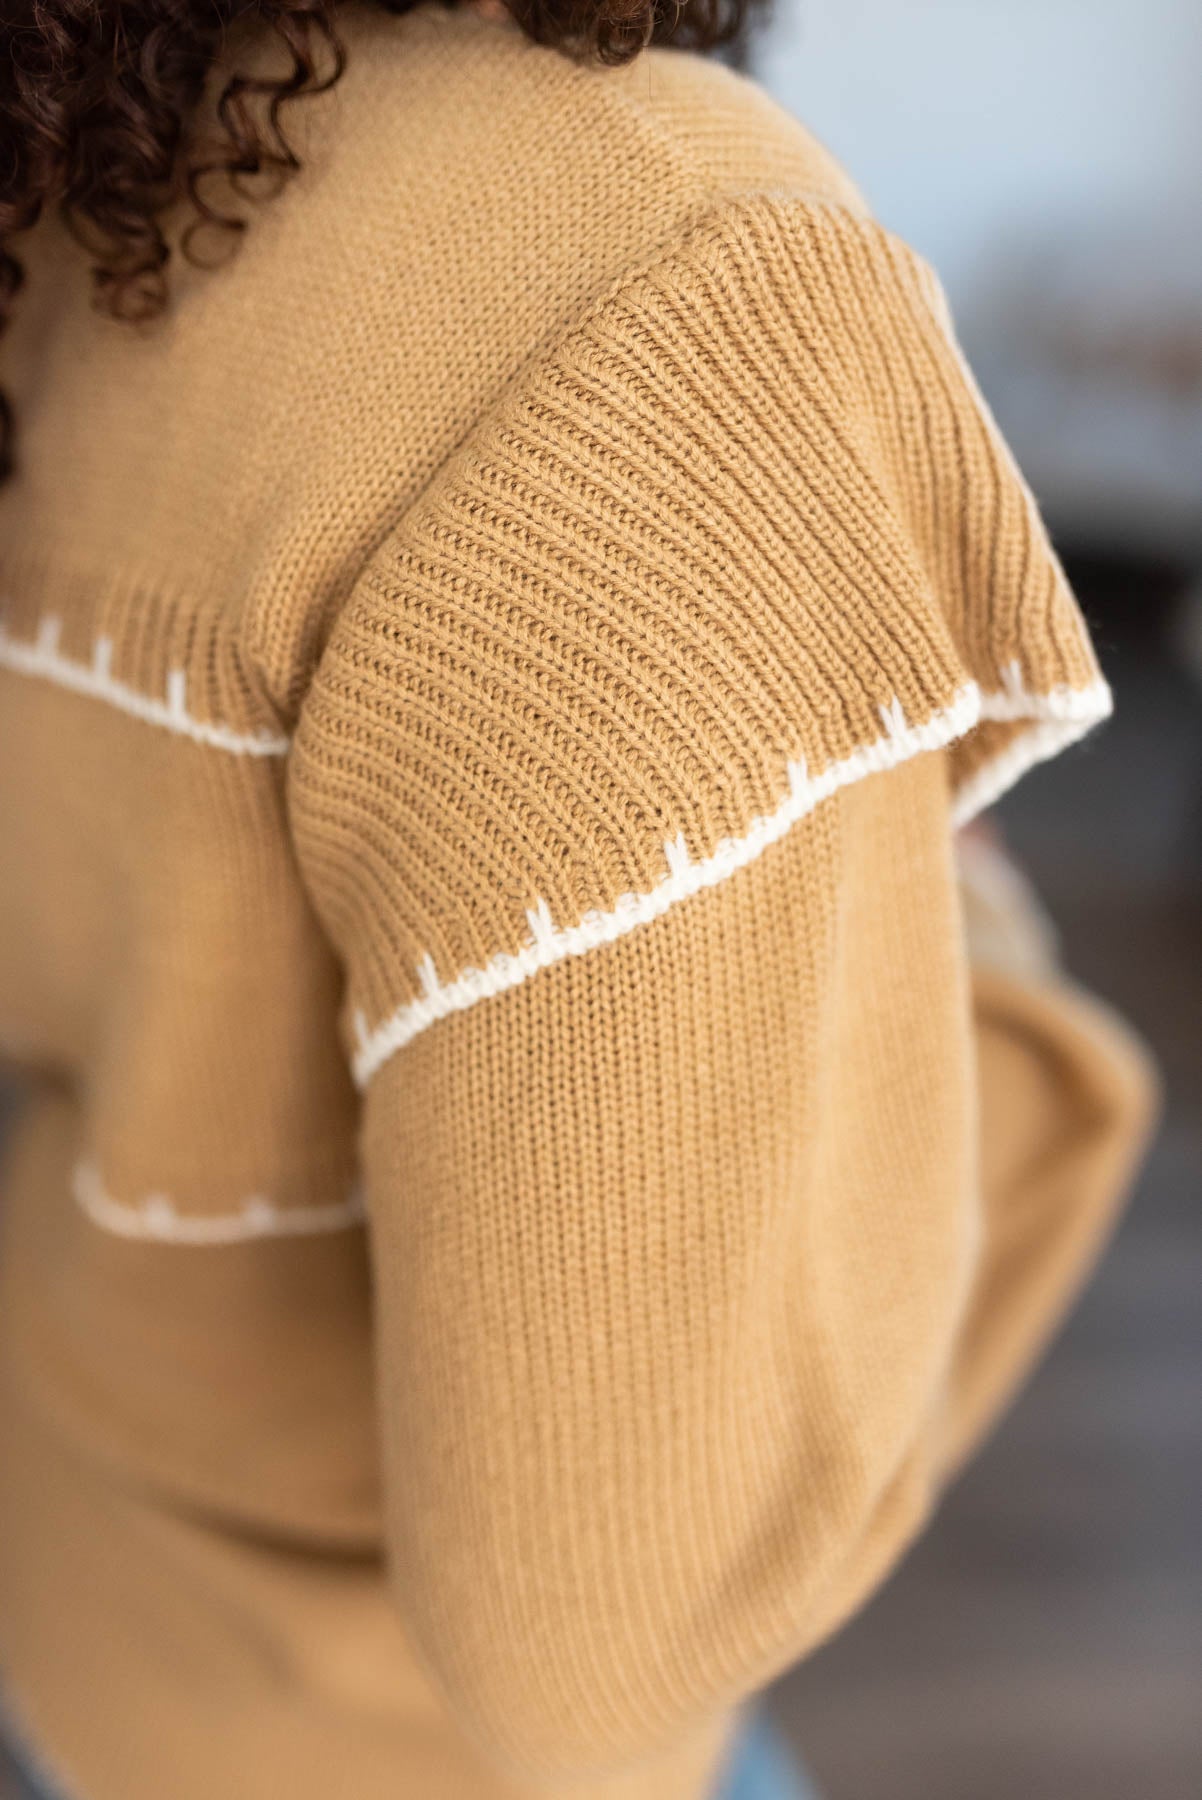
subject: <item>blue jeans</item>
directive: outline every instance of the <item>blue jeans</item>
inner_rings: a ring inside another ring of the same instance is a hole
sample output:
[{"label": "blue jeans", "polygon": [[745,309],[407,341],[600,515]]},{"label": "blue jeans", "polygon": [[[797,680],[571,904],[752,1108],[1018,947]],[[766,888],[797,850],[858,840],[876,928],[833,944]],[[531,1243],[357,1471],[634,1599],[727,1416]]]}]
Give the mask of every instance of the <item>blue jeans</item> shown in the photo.
[{"label": "blue jeans", "polygon": [[763,1713],[753,1715],[736,1743],[733,1757],[716,1800],[818,1800],[813,1789],[792,1758],[781,1736]]},{"label": "blue jeans", "polygon": [[[736,1745],[733,1757],[716,1800],[818,1800],[808,1782],[792,1760],[778,1733],[762,1714],[753,1716]],[[0,1741],[0,1794],[7,1800],[59,1800],[58,1792],[48,1784],[39,1781],[20,1762],[11,1762]]]}]

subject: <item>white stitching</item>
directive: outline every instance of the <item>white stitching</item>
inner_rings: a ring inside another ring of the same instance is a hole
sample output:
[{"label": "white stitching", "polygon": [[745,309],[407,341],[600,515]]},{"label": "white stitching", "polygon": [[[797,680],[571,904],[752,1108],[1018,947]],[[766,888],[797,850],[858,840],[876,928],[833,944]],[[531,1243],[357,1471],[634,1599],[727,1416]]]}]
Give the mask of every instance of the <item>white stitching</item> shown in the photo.
[{"label": "white stitching", "polygon": [[980,767],[955,793],[952,810],[952,825],[959,827],[967,823],[1015,785],[1021,777],[1040,762],[1050,759],[1085,735],[1097,722],[1110,715],[1110,706],[1092,716],[1075,719],[1047,719],[1033,721],[1027,731],[1012,741],[996,756]]},{"label": "white stitching", "polygon": [[248,1198],[238,1212],[204,1216],[180,1214],[168,1196],[156,1192],[135,1203],[118,1202],[106,1190],[96,1165],[85,1161],[76,1166],[71,1187],[78,1206],[94,1225],[112,1235],[130,1239],[188,1246],[228,1245],[265,1238],[330,1234],[362,1224],[366,1216],[362,1193],[356,1190],[343,1202],[314,1207],[281,1208],[260,1195]]},{"label": "white stitching", "polygon": [[965,824],[1012,787],[1031,767],[1051,758],[1079,739],[1114,710],[1111,692],[1103,680],[1083,689],[1058,687],[1041,694],[1031,693],[1025,686],[1019,665],[1015,660],[1002,671],[1003,692],[982,694],[981,718],[993,722],[1031,721],[1030,729],[1008,743],[998,755],[979,767],[954,797],[952,818],[956,827]]},{"label": "white stitching", "polygon": [[[364,1087],[387,1059],[435,1021],[516,986],[551,964],[613,941],[700,889],[717,884],[754,859],[837,789],[954,741],[980,722],[1030,722],[1031,727],[971,776],[953,796],[952,823],[960,827],[1004,793],[1029,769],[1073,743],[1113,711],[1110,690],[1102,679],[1083,689],[1061,686],[1040,694],[1029,691],[1016,660],[1002,670],[1002,691],[983,692],[975,682],[961,687],[952,703],[919,726],[910,726],[898,699],[881,708],[884,736],[810,777],[804,757],[787,764],[788,792],[773,815],[755,819],[743,838],[723,840],[710,857],[694,863],[682,833],[664,845],[668,875],[649,893],[621,895],[610,912],[589,911],[575,928],[557,928],[542,898],[526,913],[531,936],[516,954],[499,953],[483,970],[470,968],[445,985],[428,953],[417,967],[422,993],[372,1030],[360,1011],[353,1017],[358,1046],[352,1065],[356,1081]],[[233,754],[284,756],[290,739],[265,732],[244,734],[187,715],[185,671],[169,670],[165,702],[144,695],[111,677],[112,643],[106,636],[97,639],[91,666],[64,657],[59,650],[60,620],[43,617],[34,643],[13,639],[0,625],[0,664],[104,701],[140,719]],[[151,1196],[141,1209],[101,1203],[110,1230],[164,1241],[225,1242],[304,1229],[264,1201],[247,1203],[258,1210],[220,1220],[182,1219],[161,1196]],[[344,1207],[311,1210],[338,1222],[307,1229],[336,1229],[349,1220]]]},{"label": "white stitching", "polygon": [[91,665],[65,657],[59,647],[61,620],[52,616],[43,617],[34,641],[15,639],[0,625],[0,665],[30,677],[41,678],[66,689],[106,703],[134,717],[213,748],[235,755],[278,757],[288,754],[289,737],[265,731],[242,734],[225,725],[195,719],[186,710],[186,673],[177,667],[168,672],[166,700],[146,695],[114,678],[111,672],[113,644],[107,636],[96,639]]},{"label": "white stitching", "polygon": [[1110,692],[1103,681],[1082,689],[1060,686],[1042,693],[1033,693],[1026,687],[1018,661],[1011,661],[1002,671],[1003,691],[981,693],[980,719],[998,722],[1009,722],[1026,720],[1094,724],[1111,712],[1112,706]]},{"label": "white stitching", "polygon": [[880,708],[885,735],[811,776],[803,758],[787,764],[788,792],[773,814],[753,820],[743,838],[722,840],[710,857],[693,862],[682,834],[664,844],[667,874],[649,893],[621,895],[611,910],[588,912],[576,927],[557,928],[542,898],[527,913],[531,937],[515,954],[499,953],[483,969],[469,968],[444,985],[428,953],[418,967],[421,993],[371,1030],[360,1011],[353,1016],[358,1045],[351,1062],[355,1079],[362,1088],[393,1054],[438,1020],[519,985],[547,966],[613,941],[692,894],[720,882],[752,861],[836,790],[900,764],[922,752],[945,747],[984,719],[1002,721],[1033,720],[1032,728],[966,781],[953,800],[953,822],[963,824],[1034,764],[1076,739],[1113,710],[1110,691],[1102,679],[1083,689],[1061,687],[1039,695],[1025,690],[1017,663],[1008,666],[1001,693],[983,693],[975,682],[964,685],[949,706],[918,726],[909,725],[898,699]]}]

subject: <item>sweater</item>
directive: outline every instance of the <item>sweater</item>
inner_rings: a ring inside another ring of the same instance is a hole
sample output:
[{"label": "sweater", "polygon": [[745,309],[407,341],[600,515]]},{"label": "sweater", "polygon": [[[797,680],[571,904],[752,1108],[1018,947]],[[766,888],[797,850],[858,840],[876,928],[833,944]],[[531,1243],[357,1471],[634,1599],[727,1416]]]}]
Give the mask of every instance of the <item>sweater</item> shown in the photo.
[{"label": "sweater", "polygon": [[21,428],[21,472],[0,496],[0,1034],[25,1096],[6,1151],[0,1243],[0,1678],[15,1725],[75,1800],[534,1800],[701,1800],[712,1793],[744,1701],[839,1626],[885,1576],[1045,1342],[1102,1243],[1148,1127],[1152,1090],[1142,1050],[1105,1010],[1045,968],[974,954],[956,828],[1110,709],[1088,635],[1032,502],[964,365],[935,275],[884,227],[823,149],[752,81],[692,53],[652,48],[621,69],[584,66],[505,23],[424,3],[402,17],[348,10],[346,79],[293,115],[303,167],[219,270],[179,266],[169,315],[135,331],[91,310],[81,254],[52,223],[38,228],[3,366]]}]

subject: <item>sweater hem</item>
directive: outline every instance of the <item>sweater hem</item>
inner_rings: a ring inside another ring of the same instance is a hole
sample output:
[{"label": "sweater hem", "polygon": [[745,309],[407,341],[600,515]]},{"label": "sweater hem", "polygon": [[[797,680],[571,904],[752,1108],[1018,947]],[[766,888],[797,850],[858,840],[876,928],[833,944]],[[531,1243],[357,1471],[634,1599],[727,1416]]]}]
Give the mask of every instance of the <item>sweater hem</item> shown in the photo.
[{"label": "sweater hem", "polygon": [[975,681],[961,686],[951,703],[917,726],[908,724],[899,700],[879,709],[886,729],[881,737],[812,775],[803,758],[788,762],[788,792],[772,814],[754,819],[743,837],[723,839],[710,856],[694,861],[682,833],[664,844],[667,874],[651,891],[621,895],[610,910],[588,912],[576,926],[557,927],[543,899],[527,912],[530,936],[516,953],[500,953],[483,968],[469,968],[444,984],[429,953],[417,964],[421,993],[371,1029],[361,1011],[353,1018],[358,1047],[351,1060],[355,1081],[363,1089],[395,1053],[439,1020],[520,985],[544,968],[619,939],[698,891],[716,885],[749,864],[834,793],[873,774],[897,767],[924,752],[946,748],[984,723],[1017,724],[1026,728],[961,782],[952,799],[952,824],[962,826],[1016,783],[1027,770],[1067,747],[1111,714],[1113,697],[1102,678],[1083,688],[1061,686],[1040,694],[1025,690],[1017,666],[1011,664],[998,691],[983,691]]},{"label": "sweater hem", "polygon": [[322,1206],[281,1208],[262,1195],[249,1196],[239,1210],[207,1215],[181,1213],[168,1196],[158,1191],[137,1202],[121,1202],[107,1192],[97,1166],[85,1160],[76,1166],[71,1186],[76,1204],[93,1225],[115,1237],[190,1247],[222,1246],[269,1238],[324,1235],[358,1227],[365,1222],[365,1204],[361,1191],[354,1190],[345,1200]]},{"label": "sweater hem", "polygon": [[266,731],[240,732],[226,724],[202,719],[188,711],[185,670],[174,667],[168,673],[166,698],[150,696],[112,675],[113,641],[107,637],[96,638],[90,664],[64,655],[60,647],[61,621],[53,615],[45,615],[33,640],[16,637],[0,626],[0,667],[102,702],[119,711],[207,747],[234,755],[269,758],[286,756],[291,741],[285,735]]}]

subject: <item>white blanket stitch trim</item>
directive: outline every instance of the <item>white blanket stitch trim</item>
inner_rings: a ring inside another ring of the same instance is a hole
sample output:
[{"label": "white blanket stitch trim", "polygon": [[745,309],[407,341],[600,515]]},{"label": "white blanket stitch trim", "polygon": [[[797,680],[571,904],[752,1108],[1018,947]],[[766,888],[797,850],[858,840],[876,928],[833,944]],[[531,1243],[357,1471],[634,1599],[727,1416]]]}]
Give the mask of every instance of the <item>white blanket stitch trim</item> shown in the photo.
[{"label": "white blanket stitch trim", "polygon": [[754,819],[743,838],[722,840],[710,857],[694,862],[682,834],[664,845],[667,875],[648,893],[621,895],[610,912],[588,912],[576,927],[557,928],[543,900],[526,913],[531,936],[516,954],[500,953],[482,969],[470,968],[444,985],[429,954],[417,966],[422,993],[371,1030],[361,1012],[354,1019],[358,1047],[351,1062],[356,1081],[363,1088],[393,1054],[438,1020],[515,987],[550,965],[616,940],[692,894],[719,883],[752,861],[833,793],[872,774],[895,767],[920,753],[945,747],[984,720],[1008,722],[1030,720],[1033,727],[982,768],[961,789],[953,801],[953,821],[960,826],[1012,784],[1028,768],[1079,738],[1113,710],[1109,687],[1101,680],[1084,689],[1061,687],[1039,695],[1027,692],[1017,663],[1003,672],[1003,691],[984,693],[974,681],[960,688],[951,704],[920,725],[909,725],[898,699],[881,709],[885,735],[812,775],[802,759],[787,764],[789,791],[771,816]]},{"label": "white blanket stitch trim", "polygon": [[[787,765],[789,790],[773,815],[753,820],[744,838],[723,840],[710,857],[694,863],[682,835],[664,845],[668,874],[650,893],[622,895],[610,912],[589,912],[576,927],[558,929],[541,899],[527,915],[531,937],[515,955],[499,954],[482,970],[469,968],[449,984],[442,983],[428,954],[417,967],[423,993],[371,1030],[360,1013],[354,1018],[359,1045],[352,1064],[356,1081],[363,1087],[393,1054],[434,1022],[520,984],[544,967],[615,940],[695,892],[718,883],[749,863],[836,790],[963,736],[979,722],[1030,722],[1030,728],[974,773],[953,798],[953,824],[961,826],[995,800],[1032,767],[1076,741],[1113,710],[1106,682],[1033,694],[1025,686],[1017,662],[1002,671],[1003,690],[984,693],[975,682],[961,688],[950,705],[919,726],[910,726],[897,699],[881,709],[886,735],[811,776],[802,759]],[[265,731],[246,735],[187,714],[184,670],[169,672],[166,700],[152,699],[111,676],[112,641],[97,639],[91,666],[71,660],[60,652],[61,620],[48,615],[32,642],[12,638],[0,624],[0,665],[99,699],[137,718],[231,754],[274,757],[287,755],[291,740]],[[268,1201],[248,1200],[248,1211],[221,1219],[188,1219],[178,1216],[164,1196],[153,1196],[139,1208],[93,1196],[94,1207],[81,1202],[103,1227],[124,1235],[182,1242],[233,1242],[256,1236],[338,1229],[363,1217],[345,1210],[354,1203],[303,1213],[277,1213]],[[299,1224],[305,1215],[335,1222]]]},{"label": "white blanket stitch trim", "polygon": [[1110,715],[1114,707],[1110,690],[1103,680],[1084,689],[1060,688],[1036,695],[1025,689],[1018,664],[1013,662],[1002,671],[1003,692],[981,693],[981,720],[999,722],[1030,721],[1030,729],[1011,741],[999,755],[977,769],[954,797],[952,818],[957,827],[967,823],[1012,787],[1032,767],[1059,754]]},{"label": "white blanket stitch trim", "polygon": [[320,1207],[280,1208],[259,1195],[248,1198],[239,1212],[206,1216],[180,1214],[168,1196],[155,1193],[136,1203],[118,1202],[107,1193],[95,1165],[82,1161],[75,1169],[72,1186],[75,1202],[94,1225],[110,1234],[129,1239],[190,1246],[227,1245],[256,1239],[329,1234],[362,1224],[366,1215],[362,1194],[357,1191],[342,1202]]},{"label": "white blanket stitch trim", "polygon": [[111,672],[113,648],[111,639],[102,636],[96,640],[91,665],[65,657],[59,647],[62,621],[49,615],[41,620],[35,640],[29,641],[14,638],[0,625],[0,666],[31,677],[40,678],[66,689],[104,702],[136,718],[230,754],[269,757],[286,756],[290,739],[270,732],[240,733],[224,725],[199,720],[187,712],[185,671],[177,668],[168,673],[166,699],[150,697],[114,678]]}]

